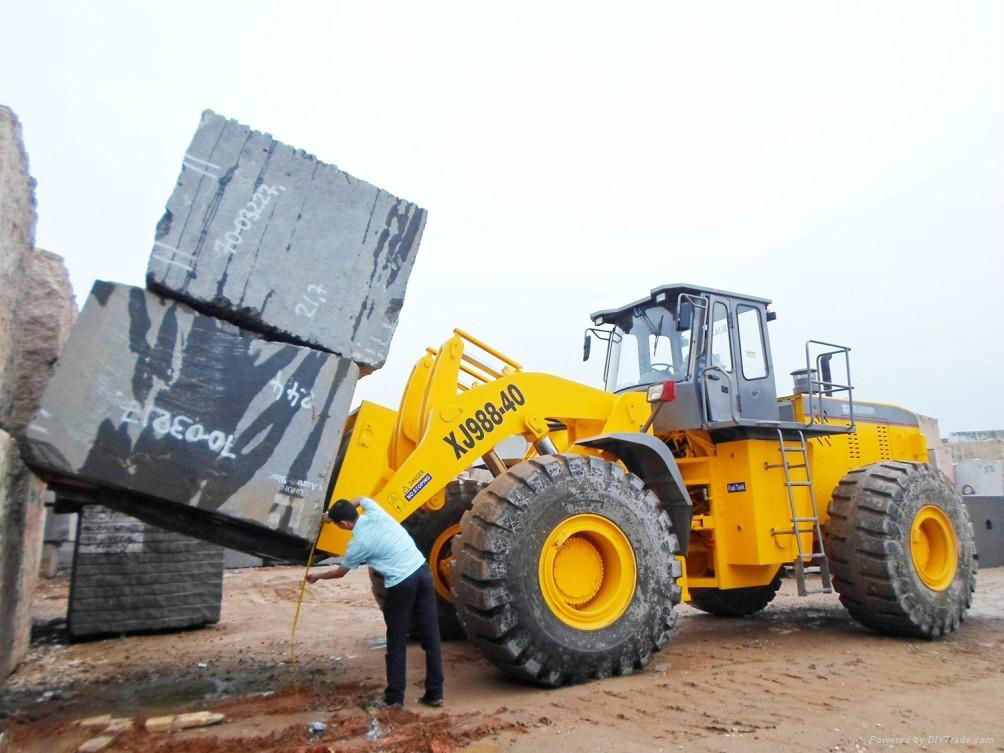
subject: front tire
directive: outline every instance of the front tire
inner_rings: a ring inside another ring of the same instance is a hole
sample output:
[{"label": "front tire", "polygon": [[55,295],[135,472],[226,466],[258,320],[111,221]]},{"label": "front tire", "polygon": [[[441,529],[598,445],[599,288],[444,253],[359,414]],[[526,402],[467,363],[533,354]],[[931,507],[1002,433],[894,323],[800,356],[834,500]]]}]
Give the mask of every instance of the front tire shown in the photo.
[{"label": "front tire", "polygon": [[833,496],[824,533],[824,544],[833,577],[833,585],[851,616],[866,626],[884,633],[935,639],[955,631],[966,616],[975,588],[977,558],[973,531],[964,503],[941,473],[925,464],[887,461],[851,471],[841,481]]},{"label": "front tire", "polygon": [[486,657],[510,675],[547,686],[558,686],[616,674],[626,674],[644,666],[669,639],[676,617],[674,607],[680,601],[678,546],[670,520],[641,479],[598,457],[562,454],[522,462],[494,480],[479,494],[462,522],[454,589],[458,614],[471,640]]}]

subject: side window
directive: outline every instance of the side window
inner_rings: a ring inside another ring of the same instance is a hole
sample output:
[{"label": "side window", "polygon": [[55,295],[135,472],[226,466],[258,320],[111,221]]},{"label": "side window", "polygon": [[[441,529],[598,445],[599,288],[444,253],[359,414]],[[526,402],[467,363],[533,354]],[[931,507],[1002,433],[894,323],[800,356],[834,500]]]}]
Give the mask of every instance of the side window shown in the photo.
[{"label": "side window", "polygon": [[717,366],[729,372],[733,369],[728,326],[728,312],[725,304],[718,302],[713,305],[711,327],[711,361],[710,366]]},{"label": "side window", "polygon": [[639,344],[637,336],[630,334],[625,334],[619,344],[619,354],[615,390],[638,384],[640,380]]},{"label": "side window", "polygon": [[736,309],[742,372],[745,379],[752,380],[763,378],[767,376],[767,369],[763,336],[762,323],[759,310],[750,306],[739,304]]}]

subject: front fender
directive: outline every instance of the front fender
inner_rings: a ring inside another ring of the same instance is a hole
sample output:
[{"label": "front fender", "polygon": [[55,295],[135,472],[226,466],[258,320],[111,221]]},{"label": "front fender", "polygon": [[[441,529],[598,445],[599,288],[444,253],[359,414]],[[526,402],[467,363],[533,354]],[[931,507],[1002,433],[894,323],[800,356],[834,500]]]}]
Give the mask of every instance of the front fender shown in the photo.
[{"label": "front fender", "polygon": [[692,512],[692,502],[674,457],[663,442],[648,434],[637,432],[604,434],[579,441],[575,444],[608,451],[621,460],[630,472],[638,476],[655,492],[672,523],[679,542],[680,554],[688,554]]}]

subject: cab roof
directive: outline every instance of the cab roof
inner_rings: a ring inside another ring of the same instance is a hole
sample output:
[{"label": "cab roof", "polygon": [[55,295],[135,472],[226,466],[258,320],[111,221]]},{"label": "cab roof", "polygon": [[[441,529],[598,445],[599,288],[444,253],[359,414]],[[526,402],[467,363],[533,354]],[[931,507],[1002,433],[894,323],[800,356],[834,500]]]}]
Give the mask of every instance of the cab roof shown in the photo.
[{"label": "cab roof", "polygon": [[676,283],[654,287],[647,298],[643,298],[619,308],[602,310],[591,313],[591,319],[595,325],[613,323],[640,306],[659,304],[677,296],[681,293],[696,295],[710,294],[733,299],[761,304],[765,307],[772,302],[768,299],[712,288],[683,283]]}]

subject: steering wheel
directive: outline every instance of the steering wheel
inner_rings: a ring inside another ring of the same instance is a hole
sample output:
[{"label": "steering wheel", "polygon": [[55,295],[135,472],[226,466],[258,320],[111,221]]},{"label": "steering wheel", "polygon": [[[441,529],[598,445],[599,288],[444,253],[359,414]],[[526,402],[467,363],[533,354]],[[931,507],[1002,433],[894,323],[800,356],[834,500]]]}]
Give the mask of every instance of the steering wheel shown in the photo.
[{"label": "steering wheel", "polygon": [[671,372],[676,370],[673,364],[661,362],[652,362],[649,364],[649,368],[655,371]]}]

